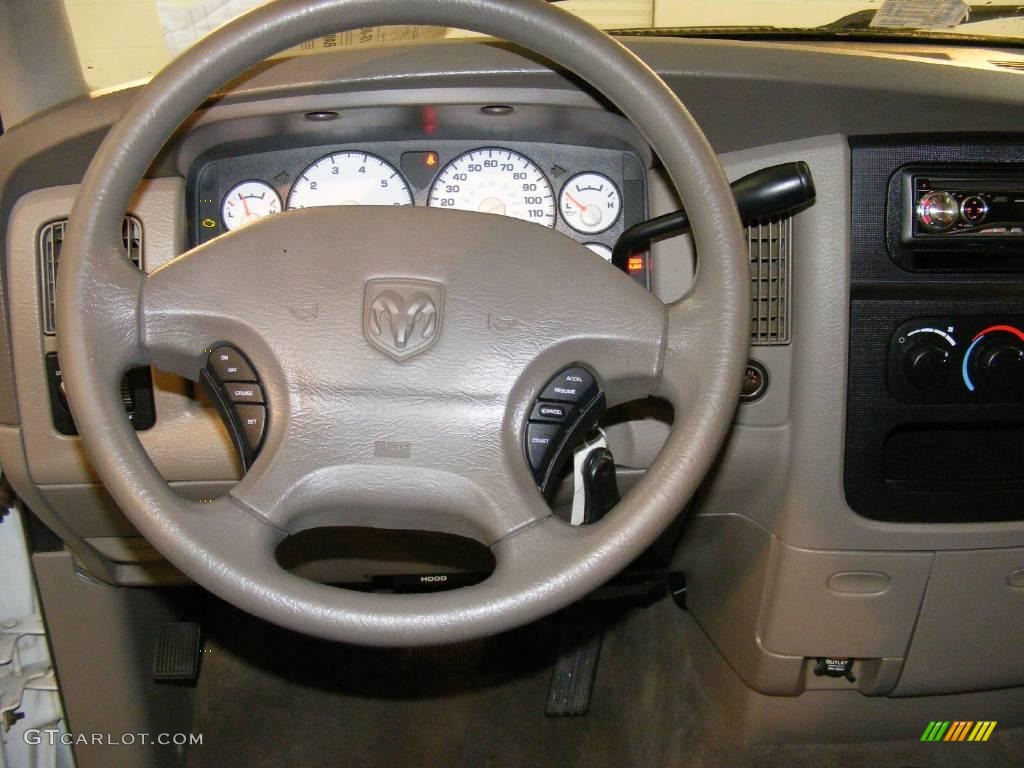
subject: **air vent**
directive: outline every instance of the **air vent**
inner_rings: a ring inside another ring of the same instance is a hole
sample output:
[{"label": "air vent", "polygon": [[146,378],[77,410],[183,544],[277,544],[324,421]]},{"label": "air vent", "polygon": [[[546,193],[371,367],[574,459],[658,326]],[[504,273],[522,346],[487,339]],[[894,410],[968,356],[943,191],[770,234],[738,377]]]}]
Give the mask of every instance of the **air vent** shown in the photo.
[{"label": "air vent", "polygon": [[1024,59],[1019,60],[990,60],[991,64],[997,67],[1007,69],[1018,71],[1024,71]]},{"label": "air vent", "polygon": [[752,345],[782,345],[790,343],[790,303],[789,296],[792,266],[792,217],[749,226],[747,231],[751,276],[752,310]]},{"label": "air vent", "polygon": [[[54,335],[56,330],[55,303],[56,276],[67,224],[67,220],[59,220],[45,225],[40,232],[38,246],[42,295],[43,328],[46,335]],[[130,259],[138,268],[142,269],[143,235],[141,222],[135,216],[126,216],[123,223],[122,236],[124,247]]]}]

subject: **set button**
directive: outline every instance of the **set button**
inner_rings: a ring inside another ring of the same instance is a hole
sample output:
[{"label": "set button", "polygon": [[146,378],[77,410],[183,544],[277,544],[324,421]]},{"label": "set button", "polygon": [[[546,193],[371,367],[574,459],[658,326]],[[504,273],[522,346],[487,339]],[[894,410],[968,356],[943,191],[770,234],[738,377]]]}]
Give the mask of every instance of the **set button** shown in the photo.
[{"label": "set button", "polygon": [[266,423],[266,408],[262,405],[238,405],[234,408],[238,415],[249,446],[259,446],[265,431]]}]

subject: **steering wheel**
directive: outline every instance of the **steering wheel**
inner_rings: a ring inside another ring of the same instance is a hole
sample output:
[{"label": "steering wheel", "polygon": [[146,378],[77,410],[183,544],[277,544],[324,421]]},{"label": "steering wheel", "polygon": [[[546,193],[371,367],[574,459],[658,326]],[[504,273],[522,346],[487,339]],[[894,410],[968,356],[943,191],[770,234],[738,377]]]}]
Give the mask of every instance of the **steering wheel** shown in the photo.
[{"label": "steering wheel", "polygon": [[[58,327],[67,393],[81,438],[100,478],[130,521],[174,566],[218,596],[268,621],[321,638],[383,647],[443,643],[493,634],[544,616],[588,594],[631,562],[674,520],[710,467],[734,416],[748,344],[749,276],[737,210],[717,157],[687,110],[654,72],[614,39],[557,7],[538,0],[282,0],[245,14],[177,58],[145,87],[106,137],[88,169],[72,211],[58,287]],[[216,88],[280,50],[327,32],[401,23],[465,28],[517,43],[572,71],[616,104],[658,153],[687,208],[701,261],[692,290],[668,306],[578,243],[550,229],[503,216],[414,207],[311,208],[268,217],[197,247],[146,276],[124,258],[121,220],[135,188],[166,140]],[[207,503],[184,500],[160,477],[125,416],[118,393],[121,376],[129,367],[151,365],[196,380],[220,343],[239,349],[258,372],[268,410],[267,432],[259,458],[228,495]],[[599,523],[573,528],[553,514],[538,490],[523,447],[530,407],[551,376],[575,364],[593,371],[610,405],[654,394],[671,401],[676,415],[667,443],[640,483]],[[423,595],[379,595],[334,588],[292,575],[275,561],[275,548],[288,534],[337,523],[469,534],[492,549],[494,573],[474,586]],[[384,355],[372,342],[371,285],[423,286],[433,306],[429,349],[405,357]],[[509,320],[489,328],[488,314]]]}]

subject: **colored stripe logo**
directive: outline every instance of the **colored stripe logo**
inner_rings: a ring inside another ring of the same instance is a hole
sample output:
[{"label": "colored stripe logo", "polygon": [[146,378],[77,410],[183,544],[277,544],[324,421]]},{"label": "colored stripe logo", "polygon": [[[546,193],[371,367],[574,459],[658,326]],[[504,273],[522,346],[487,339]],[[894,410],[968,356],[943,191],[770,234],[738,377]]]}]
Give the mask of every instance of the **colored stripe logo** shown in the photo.
[{"label": "colored stripe logo", "polygon": [[988,740],[995,728],[997,721],[930,721],[919,741],[936,742],[940,741],[953,742],[983,742]]}]

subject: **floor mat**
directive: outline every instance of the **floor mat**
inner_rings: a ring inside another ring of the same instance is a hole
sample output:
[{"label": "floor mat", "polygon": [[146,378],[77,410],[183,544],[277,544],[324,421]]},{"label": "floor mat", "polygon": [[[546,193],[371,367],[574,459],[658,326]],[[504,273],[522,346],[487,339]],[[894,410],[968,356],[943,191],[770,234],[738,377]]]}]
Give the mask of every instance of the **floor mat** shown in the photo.
[{"label": "floor mat", "polygon": [[203,744],[186,754],[186,768],[267,768],[332,766],[442,768],[622,768],[627,767],[736,768],[1010,768],[1024,765],[1024,737],[996,734],[989,744],[970,745],[970,751],[911,741],[858,744],[785,746],[747,746],[737,743],[725,716],[703,691],[684,640],[686,616],[667,599],[649,608],[610,614],[590,714],[581,718],[546,718],[544,712],[558,629],[557,620],[548,620],[484,643],[417,652],[383,651],[323,643],[277,629],[222,605],[207,621],[208,640],[197,694],[195,731],[203,734]]}]

